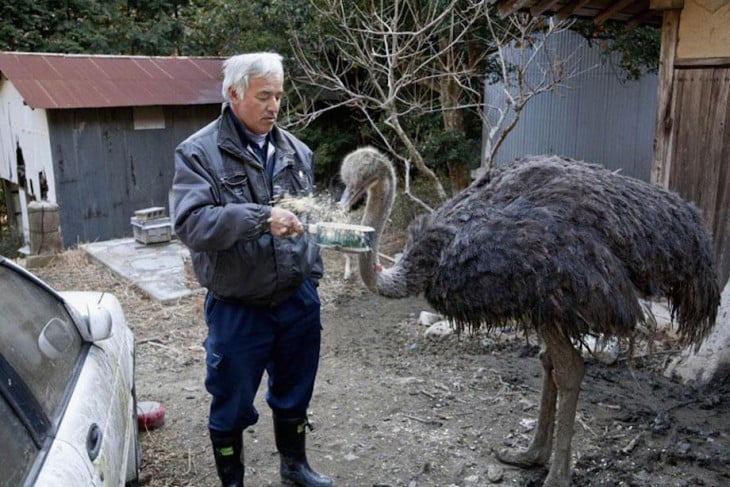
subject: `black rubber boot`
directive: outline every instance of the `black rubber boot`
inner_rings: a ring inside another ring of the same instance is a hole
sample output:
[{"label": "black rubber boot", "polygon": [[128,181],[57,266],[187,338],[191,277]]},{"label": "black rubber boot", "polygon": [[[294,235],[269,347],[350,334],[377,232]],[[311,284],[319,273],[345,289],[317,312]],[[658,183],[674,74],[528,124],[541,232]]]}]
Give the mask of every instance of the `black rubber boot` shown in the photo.
[{"label": "black rubber boot", "polygon": [[243,487],[243,481],[244,475],[242,433],[226,433],[209,430],[212,444],[217,472],[223,487]]},{"label": "black rubber boot", "polygon": [[306,428],[311,426],[306,418],[281,418],[274,415],[274,430],[277,449],[280,455],[280,473],[282,482],[286,485],[293,485],[303,487],[328,487],[333,486],[333,481],[329,477],[319,474],[311,469],[306,458]]}]

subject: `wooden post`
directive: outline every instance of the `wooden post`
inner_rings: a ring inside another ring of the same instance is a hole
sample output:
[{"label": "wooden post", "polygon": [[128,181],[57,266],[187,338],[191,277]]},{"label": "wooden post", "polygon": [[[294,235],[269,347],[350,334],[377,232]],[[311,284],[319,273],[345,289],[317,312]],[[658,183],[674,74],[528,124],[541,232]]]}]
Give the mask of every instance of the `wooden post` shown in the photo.
[{"label": "wooden post", "polygon": [[652,182],[666,188],[668,187],[672,155],[674,151],[674,117],[673,108],[674,86],[674,62],[676,54],[681,9],[672,9],[663,11],[663,20],[661,36],[661,48],[658,75],[657,103],[651,179]]}]

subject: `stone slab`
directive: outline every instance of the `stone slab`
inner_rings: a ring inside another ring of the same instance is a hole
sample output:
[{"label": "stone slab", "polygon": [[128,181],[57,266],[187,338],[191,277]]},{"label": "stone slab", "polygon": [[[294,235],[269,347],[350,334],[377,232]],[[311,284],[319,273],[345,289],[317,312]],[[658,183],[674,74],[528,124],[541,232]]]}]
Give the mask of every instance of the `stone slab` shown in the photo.
[{"label": "stone slab", "polygon": [[192,289],[186,286],[183,259],[190,255],[188,250],[179,240],[149,245],[142,244],[131,238],[117,239],[83,244],[79,247],[97,261],[112,270],[115,274],[131,283],[151,298],[163,304],[170,304],[182,298],[205,291],[200,287]]}]

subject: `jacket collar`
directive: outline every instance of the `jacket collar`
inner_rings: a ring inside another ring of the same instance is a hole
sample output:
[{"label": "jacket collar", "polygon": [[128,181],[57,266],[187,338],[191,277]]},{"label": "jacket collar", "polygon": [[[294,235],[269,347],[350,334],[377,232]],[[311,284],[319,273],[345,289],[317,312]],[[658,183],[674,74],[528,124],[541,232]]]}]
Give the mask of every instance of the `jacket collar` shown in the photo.
[{"label": "jacket collar", "polygon": [[[232,113],[228,101],[222,104],[222,112],[219,118],[219,130],[217,143],[220,149],[229,152],[238,157],[248,159],[246,155],[247,150],[240,137],[232,119]],[[270,134],[269,139],[274,145],[278,154],[293,156],[294,149],[278,127],[274,126]]]}]

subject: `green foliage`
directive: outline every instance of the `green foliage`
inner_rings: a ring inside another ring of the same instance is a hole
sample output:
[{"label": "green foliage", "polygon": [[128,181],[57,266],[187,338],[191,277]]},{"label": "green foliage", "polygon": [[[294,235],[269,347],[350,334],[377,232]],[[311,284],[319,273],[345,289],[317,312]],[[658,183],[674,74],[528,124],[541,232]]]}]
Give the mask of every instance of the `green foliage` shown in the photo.
[{"label": "green foliage", "polygon": [[0,255],[10,258],[14,258],[19,257],[18,250],[23,244],[22,236],[14,234],[10,226],[5,191],[5,184],[0,180]]},{"label": "green foliage", "polygon": [[8,258],[13,259],[20,257],[21,255],[18,250],[23,246],[23,239],[19,236],[12,235],[4,233],[0,233],[0,255]]},{"label": "green foliage", "polygon": [[106,19],[110,13],[106,3],[93,0],[70,0],[63,2],[56,0],[16,0],[0,3],[0,49],[33,52],[69,52],[74,53],[87,52],[92,53],[105,52],[110,48],[105,35],[106,31],[105,27]]},{"label": "green foliage", "polygon": [[479,152],[481,144],[481,137],[466,138],[464,133],[452,131],[443,131],[442,129],[430,132],[420,145],[420,151],[428,165],[438,172],[444,174],[446,173],[451,165],[466,165],[473,169],[479,166],[480,161],[479,156]]},{"label": "green foliage", "polygon": [[8,258],[13,259],[20,257],[19,249],[23,246],[23,240],[21,236],[5,233],[0,232],[0,255]]},{"label": "green foliage", "polygon": [[169,55],[178,54],[182,40],[183,26],[179,11],[188,0],[156,0],[150,1],[118,0],[113,1],[91,0],[14,0],[0,4],[0,49],[14,51],[71,53]]},{"label": "green foliage", "polygon": [[305,128],[297,131],[296,135],[308,144],[314,150],[315,174],[315,180],[319,189],[330,189],[337,184],[339,177],[339,167],[344,156],[356,148],[357,144],[356,134],[353,130],[349,130],[343,122],[354,118],[344,109],[337,112],[332,112]]},{"label": "green foliage", "polygon": [[227,0],[191,0],[183,12],[185,19],[185,52],[189,55],[214,55],[227,56],[242,52],[263,51],[277,51],[286,57],[290,54],[289,38],[305,24],[308,0],[274,0],[243,2],[231,2]]},{"label": "green foliage", "polygon": [[464,128],[460,131],[454,131],[444,130],[440,114],[432,114],[422,117],[411,117],[405,125],[416,135],[419,150],[427,165],[441,175],[446,175],[450,167],[465,165],[471,168],[477,168],[480,162],[479,155],[481,144],[481,120],[474,112],[464,111]]},{"label": "green foliage", "polygon": [[661,33],[660,29],[648,26],[636,28],[629,28],[625,24],[614,22],[608,22],[602,25],[596,25],[589,21],[576,22],[574,29],[593,44],[597,43],[607,55],[618,58],[618,64],[627,79],[638,79],[644,72],[656,73],[658,68],[661,43]]},{"label": "green foliage", "polygon": [[153,55],[158,56],[182,54],[184,40],[184,21],[181,17],[182,8],[189,2],[185,0],[130,0],[124,1],[116,0],[115,21],[109,25],[109,32],[112,44],[121,54]]}]

